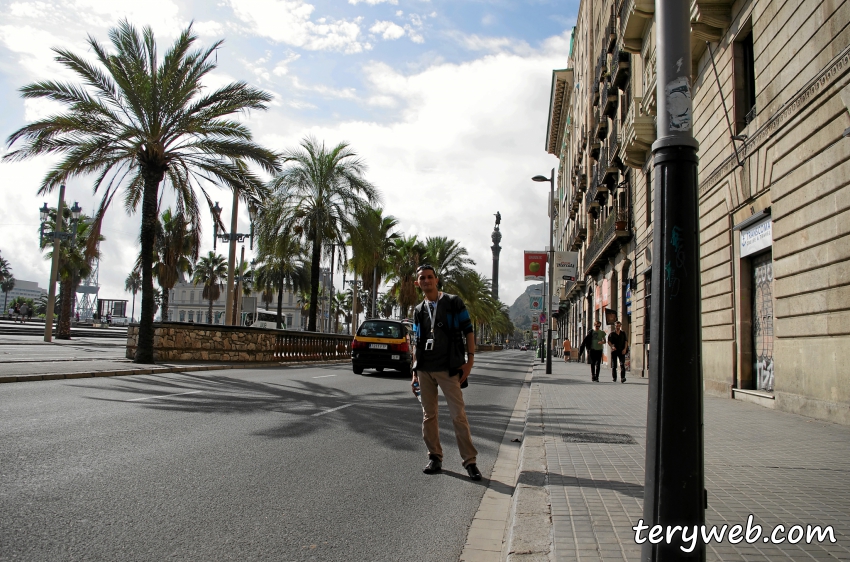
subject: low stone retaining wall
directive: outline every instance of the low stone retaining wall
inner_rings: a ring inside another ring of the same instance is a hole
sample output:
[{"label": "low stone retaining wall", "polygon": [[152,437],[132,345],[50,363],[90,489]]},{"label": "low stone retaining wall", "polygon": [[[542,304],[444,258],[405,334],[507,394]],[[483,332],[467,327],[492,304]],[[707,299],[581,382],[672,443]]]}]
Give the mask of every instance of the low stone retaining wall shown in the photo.
[{"label": "low stone retaining wall", "polygon": [[[350,358],[352,336],[299,331],[279,330],[245,327],[164,322],[154,324],[154,361],[223,361],[246,362],[293,362],[338,360]],[[138,340],[138,324],[133,324],[128,327],[127,335],[126,358],[134,359]]]},{"label": "low stone retaining wall", "polygon": [[503,350],[503,346],[499,345],[483,344],[479,344],[476,349],[479,351],[499,351]]}]

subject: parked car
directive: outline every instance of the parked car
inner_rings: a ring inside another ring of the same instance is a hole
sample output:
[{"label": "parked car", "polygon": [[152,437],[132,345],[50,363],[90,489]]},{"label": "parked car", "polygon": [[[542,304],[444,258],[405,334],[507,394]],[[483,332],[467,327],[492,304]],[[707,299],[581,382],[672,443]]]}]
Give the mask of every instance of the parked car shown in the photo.
[{"label": "parked car", "polygon": [[522,345],[520,348],[521,351],[527,351],[528,349],[526,345]]},{"label": "parked car", "polygon": [[410,373],[412,355],[412,329],[402,321],[372,319],[364,322],[358,329],[352,344],[352,366],[354,374],[362,374],[365,369],[374,369],[380,372],[386,369],[393,369],[406,374]]}]

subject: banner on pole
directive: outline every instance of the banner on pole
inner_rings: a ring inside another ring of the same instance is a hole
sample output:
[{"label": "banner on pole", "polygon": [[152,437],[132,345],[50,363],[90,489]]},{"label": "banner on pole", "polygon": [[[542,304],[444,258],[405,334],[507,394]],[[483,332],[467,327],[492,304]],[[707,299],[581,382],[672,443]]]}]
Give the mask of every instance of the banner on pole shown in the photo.
[{"label": "banner on pole", "polygon": [[547,252],[524,251],[524,277],[526,281],[545,281],[545,267],[547,260]]},{"label": "banner on pole", "polygon": [[533,296],[533,295],[529,297],[530,299],[530,309],[533,311],[543,311],[543,296]]},{"label": "banner on pole", "polygon": [[572,281],[576,280],[577,276],[578,252],[556,251],[554,254],[554,275],[555,279]]}]

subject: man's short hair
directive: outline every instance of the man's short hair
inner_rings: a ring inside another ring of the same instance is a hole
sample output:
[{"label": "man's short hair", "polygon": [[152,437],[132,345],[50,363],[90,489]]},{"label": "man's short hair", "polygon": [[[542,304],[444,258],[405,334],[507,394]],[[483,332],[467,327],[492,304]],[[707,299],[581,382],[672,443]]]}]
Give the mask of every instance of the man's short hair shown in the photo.
[{"label": "man's short hair", "polygon": [[437,277],[437,273],[435,269],[432,265],[428,264],[423,264],[419,266],[418,266],[416,271],[417,277],[422,271],[427,270],[431,270],[435,277]]}]

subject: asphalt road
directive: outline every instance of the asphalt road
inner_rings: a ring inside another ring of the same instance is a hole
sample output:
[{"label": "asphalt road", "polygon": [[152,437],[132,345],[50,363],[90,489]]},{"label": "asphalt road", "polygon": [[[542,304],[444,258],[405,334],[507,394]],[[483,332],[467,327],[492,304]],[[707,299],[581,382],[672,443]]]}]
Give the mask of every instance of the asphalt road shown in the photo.
[{"label": "asphalt road", "polygon": [[452,561],[459,557],[532,356],[530,351],[479,354],[465,398],[484,481],[471,482],[461,465],[445,403],[441,401],[441,426],[446,470],[440,475],[427,476],[420,472],[427,460],[421,437],[421,408],[409,390],[409,381],[396,373],[355,375],[344,365],[31,382],[0,385],[0,560],[229,560]]}]

